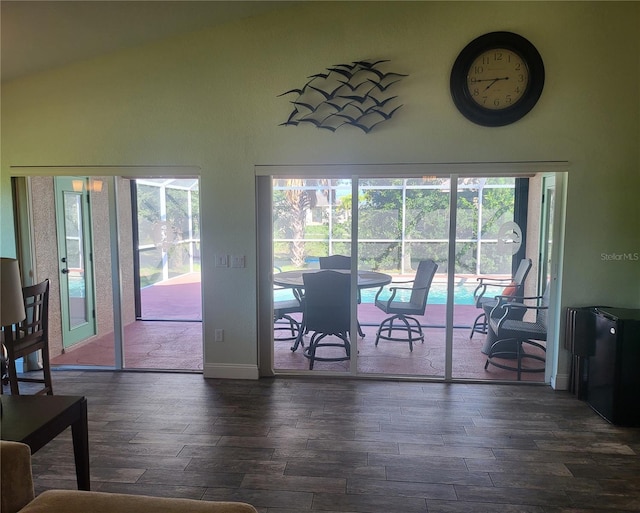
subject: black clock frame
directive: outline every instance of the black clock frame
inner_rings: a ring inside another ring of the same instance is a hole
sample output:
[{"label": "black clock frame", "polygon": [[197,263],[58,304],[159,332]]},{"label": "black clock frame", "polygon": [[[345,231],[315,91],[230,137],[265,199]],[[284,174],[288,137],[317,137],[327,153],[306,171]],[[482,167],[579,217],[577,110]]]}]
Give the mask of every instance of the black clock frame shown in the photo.
[{"label": "black clock frame", "polygon": [[[534,107],[542,93],[545,77],[544,65],[541,56],[533,44],[523,37],[514,33],[501,31],[485,34],[473,40],[461,51],[453,65],[450,78],[450,89],[453,101],[460,112],[469,120],[479,125],[493,127],[510,124],[522,118]],[[516,103],[504,109],[496,110],[484,108],[474,101],[467,88],[467,77],[470,67],[478,55],[484,52],[496,48],[502,48],[510,50],[518,54],[527,65],[529,72],[529,81],[523,95]]]}]

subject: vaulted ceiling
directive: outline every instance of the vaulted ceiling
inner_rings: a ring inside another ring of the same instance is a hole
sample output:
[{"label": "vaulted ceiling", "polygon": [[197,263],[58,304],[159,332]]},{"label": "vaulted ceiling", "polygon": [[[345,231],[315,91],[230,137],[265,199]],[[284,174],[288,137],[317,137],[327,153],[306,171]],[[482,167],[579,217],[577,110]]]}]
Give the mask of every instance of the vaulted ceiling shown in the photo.
[{"label": "vaulted ceiling", "polygon": [[86,59],[180,34],[217,25],[241,18],[251,16],[293,4],[289,1],[212,1],[206,0],[194,1],[186,0],[160,1],[150,0],[116,1],[85,0],[81,1],[44,1],[2,0],[0,4],[1,38],[1,64],[0,75],[3,82]]}]

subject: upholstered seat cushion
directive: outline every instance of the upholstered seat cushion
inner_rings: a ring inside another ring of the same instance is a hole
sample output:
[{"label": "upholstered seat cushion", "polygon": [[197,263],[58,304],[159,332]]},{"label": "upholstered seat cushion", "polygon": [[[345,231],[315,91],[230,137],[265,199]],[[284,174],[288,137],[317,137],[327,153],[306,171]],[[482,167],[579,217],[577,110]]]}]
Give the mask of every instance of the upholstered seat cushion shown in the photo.
[{"label": "upholstered seat cushion", "polygon": [[49,513],[53,512],[68,513],[139,513],[143,512],[156,513],[258,513],[251,505],[237,502],[217,502],[200,500],[164,498],[113,493],[60,490],[51,490],[42,493],[21,510],[20,513]]},{"label": "upholstered seat cushion", "polygon": [[[541,340],[546,341],[547,333],[547,328],[545,324],[539,321],[535,322],[530,322],[519,320],[505,320],[502,324],[499,331],[501,339],[516,338],[524,339]],[[492,319],[491,324],[493,329],[497,330],[497,323]]]}]

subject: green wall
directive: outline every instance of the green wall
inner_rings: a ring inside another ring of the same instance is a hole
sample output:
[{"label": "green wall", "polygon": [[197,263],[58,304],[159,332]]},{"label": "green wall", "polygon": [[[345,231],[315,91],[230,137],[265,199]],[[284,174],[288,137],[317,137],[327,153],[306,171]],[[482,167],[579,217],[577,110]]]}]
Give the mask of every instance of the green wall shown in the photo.
[{"label": "green wall", "polygon": [[[640,261],[608,260],[602,255],[640,252],[640,153],[638,149],[640,137],[640,3],[626,2],[311,2],[211,29],[2,84],[2,244],[12,240],[5,199],[10,174],[44,174],[39,170],[9,166],[199,166],[201,173],[201,192],[205,357],[205,375],[256,366],[256,280],[255,165],[547,161],[569,161],[562,305],[610,304],[640,307]],[[470,123],[456,111],[449,94],[449,72],[458,52],[474,37],[497,29],[521,33],[536,45],[546,64],[546,85],[538,105],[522,120],[506,127],[486,128]],[[333,133],[310,126],[280,127],[291,107],[278,93],[302,85],[307,77],[332,65],[365,58],[390,59],[395,70],[410,74],[397,89],[405,105],[392,120],[368,134],[346,128]],[[218,269],[213,264],[214,253],[247,255],[247,269]],[[214,328],[225,328],[225,343],[213,343]]]}]

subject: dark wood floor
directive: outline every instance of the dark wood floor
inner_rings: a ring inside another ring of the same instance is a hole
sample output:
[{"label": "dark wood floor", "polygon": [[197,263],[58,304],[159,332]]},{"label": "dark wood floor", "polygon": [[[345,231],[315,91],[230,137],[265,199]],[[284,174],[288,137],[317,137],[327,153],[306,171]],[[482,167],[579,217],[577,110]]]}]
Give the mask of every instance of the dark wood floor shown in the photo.
[{"label": "dark wood floor", "polygon": [[[640,429],[613,427],[568,392],[556,392],[542,385],[461,384],[327,379],[265,379],[257,381],[206,380],[200,374],[184,374],[59,371],[54,373],[55,393],[88,397],[92,486],[94,490],[215,500],[245,500],[262,512],[275,513],[325,512],[410,513],[415,512],[556,513],[640,511]],[[70,432],[66,432],[33,456],[36,493],[52,488],[75,488],[75,479]]]}]

